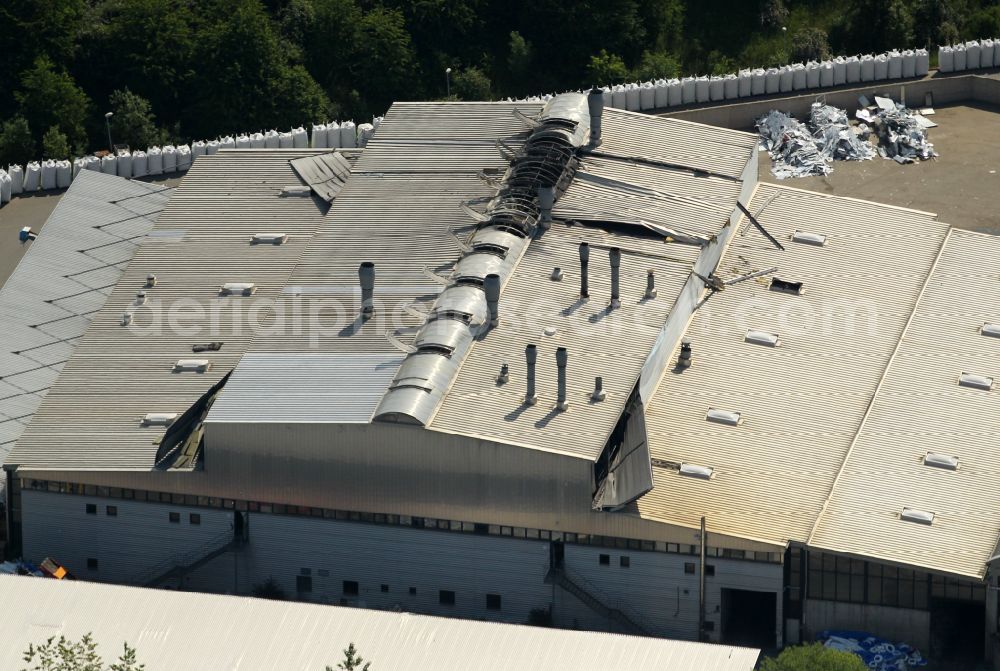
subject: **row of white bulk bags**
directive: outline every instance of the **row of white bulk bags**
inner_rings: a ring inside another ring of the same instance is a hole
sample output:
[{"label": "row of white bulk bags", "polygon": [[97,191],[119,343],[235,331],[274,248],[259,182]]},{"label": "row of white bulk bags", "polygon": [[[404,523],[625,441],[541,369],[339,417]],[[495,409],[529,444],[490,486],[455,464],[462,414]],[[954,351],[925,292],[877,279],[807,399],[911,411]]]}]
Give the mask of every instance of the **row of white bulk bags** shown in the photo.
[{"label": "row of white bulk bags", "polygon": [[357,142],[356,127],[354,121],[346,121],[341,123],[340,132],[340,143],[343,148],[353,148],[357,147]]},{"label": "row of white bulk bags", "polygon": [[132,167],[132,154],[126,150],[119,150],[117,157],[117,173],[119,177],[129,178],[133,178]]},{"label": "row of white bulk bags", "polygon": [[11,191],[12,195],[17,195],[23,192],[24,184],[24,172],[21,166],[16,164],[9,166],[7,173],[11,181]]},{"label": "row of white bulk bags", "polygon": [[30,193],[38,190],[40,185],[40,180],[41,168],[38,162],[34,161],[28,163],[25,170],[24,183],[24,192]]},{"label": "row of white bulk bags", "polygon": [[239,134],[235,139],[235,147],[238,149],[247,149],[251,148],[251,141],[249,136],[245,134]]},{"label": "row of white bulk bags", "polygon": [[189,169],[192,164],[193,158],[191,149],[186,143],[177,147],[177,171],[185,171]]},{"label": "row of white bulk bags", "polygon": [[374,133],[374,126],[369,123],[363,123],[357,126],[358,136],[358,145],[361,147],[365,147],[373,135]]},{"label": "row of white bulk bags", "polygon": [[61,160],[56,162],[56,188],[68,188],[73,180],[72,170],[72,165],[69,160]]},{"label": "row of white bulk bags", "polygon": [[10,202],[12,195],[12,188],[11,183],[12,181],[7,172],[0,168],[0,204]]},{"label": "row of white bulk bags", "polygon": [[148,157],[147,153],[141,150],[135,150],[132,154],[131,159],[132,177],[143,177],[149,174],[148,167]]},{"label": "row of white bulk bags", "polygon": [[148,174],[154,176],[163,174],[163,157],[161,148],[157,146],[153,146],[148,149],[147,156]]},{"label": "row of white bulk bags", "polygon": [[171,173],[176,172],[177,166],[177,161],[176,148],[171,145],[166,145],[161,150],[163,173]]}]

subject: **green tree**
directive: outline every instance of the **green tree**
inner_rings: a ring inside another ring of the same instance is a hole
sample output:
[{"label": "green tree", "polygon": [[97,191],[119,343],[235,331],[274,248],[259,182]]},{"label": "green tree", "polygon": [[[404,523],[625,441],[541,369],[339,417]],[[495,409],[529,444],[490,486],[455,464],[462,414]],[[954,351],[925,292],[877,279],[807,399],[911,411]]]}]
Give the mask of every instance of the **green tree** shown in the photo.
[{"label": "green tree", "polygon": [[805,62],[810,60],[819,61],[824,60],[830,57],[830,51],[827,32],[821,29],[813,27],[798,29],[792,36],[790,57],[793,62]]},{"label": "green tree", "polygon": [[64,160],[70,158],[71,154],[68,140],[58,127],[53,126],[44,134],[42,140],[43,154],[43,158],[48,159]]},{"label": "green tree", "polygon": [[[56,68],[48,56],[41,56],[36,59],[33,67],[23,73],[21,81],[21,89],[14,94],[28,123],[36,130],[55,126],[67,136],[75,152],[82,154],[86,152],[87,144],[86,122],[91,109],[90,99],[67,72]],[[36,142],[41,139],[39,135],[35,137]]]},{"label": "green tree", "polygon": [[587,70],[587,77],[592,84],[600,86],[621,83],[628,77],[629,72],[622,58],[615,54],[608,53],[605,49],[601,49],[599,54],[591,57]]},{"label": "green tree", "polygon": [[760,7],[760,24],[763,28],[770,29],[774,29],[782,27],[787,22],[789,15],[788,10],[782,0],[762,0]]},{"label": "green tree", "polygon": [[534,55],[532,45],[517,31],[511,31],[508,46],[506,62],[510,83],[510,92],[517,94],[525,93],[529,90],[532,82],[532,69]]},{"label": "green tree", "polygon": [[360,108],[354,108],[355,115],[361,118],[384,112],[395,100],[412,98],[419,90],[414,51],[401,11],[377,8],[365,14],[360,24],[356,44],[357,50],[351,63],[351,74],[360,94],[361,102]]},{"label": "green tree", "polygon": [[[24,661],[33,666],[27,667],[22,671],[105,671],[104,663],[97,651],[97,644],[88,632],[77,642],[60,635],[58,639],[51,637],[44,643],[36,647],[31,643],[23,656]],[[123,655],[113,664],[107,667],[107,671],[144,671],[144,665],[138,663],[135,650],[125,643]]]},{"label": "green tree", "polygon": [[124,143],[135,149],[145,149],[150,146],[165,144],[167,134],[156,126],[155,119],[150,102],[144,98],[132,92],[127,88],[114,91],[109,98],[109,102],[114,115],[110,122],[114,140],[118,143]]},{"label": "green tree", "polygon": [[[337,668],[343,671],[354,671],[359,668],[362,671],[369,671],[370,663],[365,661],[358,653],[353,642],[343,651],[344,655],[344,660],[337,664]],[[332,667],[326,665],[326,671],[333,671]]]},{"label": "green tree", "polygon": [[275,600],[286,600],[287,596],[285,592],[273,577],[268,577],[264,582],[253,585],[251,592],[253,597]]},{"label": "green tree", "polygon": [[[958,37],[958,32],[956,26],[958,16],[953,6],[952,0],[917,0],[913,7],[913,15],[914,37],[917,44],[927,47],[954,43]],[[995,34],[988,30],[984,34]]]},{"label": "green tree", "polygon": [[677,77],[680,72],[680,65],[676,58],[671,54],[662,52],[656,52],[644,51],[639,64],[633,72],[633,77],[640,80],[652,80],[660,78],[668,78]]},{"label": "green tree", "polygon": [[849,653],[828,648],[819,643],[813,643],[786,648],[775,658],[765,658],[760,666],[761,671],[867,671],[867,667],[859,656]]},{"label": "green tree", "polygon": [[453,80],[453,88],[455,93],[460,100],[473,101],[485,101],[492,100],[491,81],[484,71],[474,66],[454,73]]},{"label": "green tree", "polygon": [[27,120],[20,116],[16,116],[4,122],[0,129],[0,166],[7,166],[11,164],[23,165],[36,158],[35,151],[36,146]]},{"label": "green tree", "polygon": [[846,34],[849,49],[865,52],[879,52],[894,48],[902,49],[912,45],[914,41],[914,22],[907,4],[904,0],[852,0],[845,15],[843,29]]}]

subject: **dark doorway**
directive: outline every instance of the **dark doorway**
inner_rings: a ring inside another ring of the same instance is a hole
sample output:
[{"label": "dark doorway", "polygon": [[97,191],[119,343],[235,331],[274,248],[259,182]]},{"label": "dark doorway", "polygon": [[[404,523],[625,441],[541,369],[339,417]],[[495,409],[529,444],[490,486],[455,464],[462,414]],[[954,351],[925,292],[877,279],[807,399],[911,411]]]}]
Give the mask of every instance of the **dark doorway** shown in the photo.
[{"label": "dark doorway", "polygon": [[242,513],[234,510],[234,541],[241,544],[246,538],[246,527],[244,517]]},{"label": "dark doorway", "polygon": [[775,592],[765,592],[731,589],[722,589],[721,615],[722,619],[722,642],[735,645],[771,649],[776,646],[776,610],[777,596]]},{"label": "dark doorway", "polygon": [[565,549],[563,541],[553,541],[550,545],[550,568],[555,569],[562,569],[563,567]]},{"label": "dark doorway", "polygon": [[947,660],[956,662],[977,662],[983,660],[985,653],[985,607],[983,603],[942,599],[932,601],[930,617],[930,656],[936,660]]}]

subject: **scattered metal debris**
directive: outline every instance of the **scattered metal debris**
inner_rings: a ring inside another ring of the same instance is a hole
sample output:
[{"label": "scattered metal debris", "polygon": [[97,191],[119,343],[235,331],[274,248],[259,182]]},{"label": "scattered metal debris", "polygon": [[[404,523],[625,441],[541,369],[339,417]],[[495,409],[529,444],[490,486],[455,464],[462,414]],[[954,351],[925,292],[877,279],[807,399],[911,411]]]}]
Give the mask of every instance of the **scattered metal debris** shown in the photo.
[{"label": "scattered metal debris", "polygon": [[832,169],[820,151],[808,129],[791,116],[773,109],[756,123],[765,149],[769,152],[773,162],[771,172],[778,179],[816,175],[828,175]]},{"label": "scattered metal debris", "polygon": [[851,127],[845,110],[816,102],[812,105],[810,123],[817,146],[824,157],[828,160],[871,160],[874,156],[875,152],[867,141],[868,128],[859,126],[855,129]]},{"label": "scattered metal debris", "polygon": [[871,123],[879,141],[878,154],[884,158],[891,159],[901,164],[938,157],[927,137],[926,129],[937,125],[925,117],[896,103],[892,103],[892,110],[882,105]]}]

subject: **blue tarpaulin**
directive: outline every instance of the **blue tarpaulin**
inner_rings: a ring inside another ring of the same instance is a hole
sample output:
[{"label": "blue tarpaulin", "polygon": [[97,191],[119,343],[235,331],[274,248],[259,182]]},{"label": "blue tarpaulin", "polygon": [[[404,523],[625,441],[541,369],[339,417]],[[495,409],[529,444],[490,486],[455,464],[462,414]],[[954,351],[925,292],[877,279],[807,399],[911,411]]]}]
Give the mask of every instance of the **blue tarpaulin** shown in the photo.
[{"label": "blue tarpaulin", "polygon": [[905,643],[893,643],[866,632],[837,630],[824,630],[818,634],[817,639],[827,647],[855,654],[861,657],[867,666],[874,671],[906,671],[912,668],[928,665],[919,651]]}]

